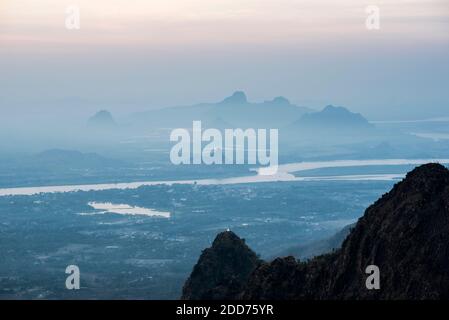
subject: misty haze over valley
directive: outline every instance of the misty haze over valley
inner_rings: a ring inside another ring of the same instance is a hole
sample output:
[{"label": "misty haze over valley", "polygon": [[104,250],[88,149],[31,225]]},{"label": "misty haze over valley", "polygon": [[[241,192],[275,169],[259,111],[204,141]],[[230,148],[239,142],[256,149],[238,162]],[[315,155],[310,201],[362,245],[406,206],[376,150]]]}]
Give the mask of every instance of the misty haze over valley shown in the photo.
[{"label": "misty haze over valley", "polygon": [[[213,1],[168,1],[80,0],[75,9],[69,1],[42,0],[36,5],[20,0],[0,3],[0,299],[170,299],[208,297],[204,286],[221,297],[256,297],[270,271],[286,265],[302,277],[306,269],[326,287],[330,278],[323,279],[313,264],[297,264],[296,259],[303,261],[343,248],[344,254],[333,253],[325,258],[346,268],[352,253],[384,251],[367,246],[360,252],[350,246],[371,235],[385,229],[373,209],[379,208],[395,235],[407,234],[407,219],[388,215],[390,208],[404,202],[404,217],[412,216],[410,225],[422,223],[439,239],[441,228],[432,228],[433,215],[423,221],[416,208],[423,203],[443,204],[449,159],[449,8],[445,1],[390,1],[380,4],[381,27],[374,30],[366,25],[368,1],[345,0]],[[195,141],[195,123],[200,123],[202,132],[218,132],[226,143],[226,130],[258,133],[275,132],[278,139],[262,147],[246,137],[241,145],[220,145],[209,150],[221,160],[242,151],[245,163],[175,164],[170,154],[177,141],[170,138],[173,132],[185,132],[189,137],[187,159],[204,156],[205,141]],[[210,261],[217,263],[216,270],[221,270],[219,251],[230,244],[246,254],[250,265],[236,292],[228,294],[208,268]],[[276,157],[275,174],[263,175],[269,165],[249,161],[251,152],[262,151]],[[67,290],[65,269],[72,264],[81,269],[81,289]],[[267,264],[252,279],[248,275],[262,262]],[[345,293],[336,284],[335,291],[343,298]],[[202,283],[210,275],[217,283]],[[289,255],[295,257],[284,260],[271,260]],[[428,199],[437,189],[439,198]],[[397,186],[412,171],[411,178]],[[396,244],[398,239],[382,238]],[[315,264],[326,271],[323,262]],[[296,299],[304,292],[294,291]],[[272,298],[271,290],[263,293]]]}]

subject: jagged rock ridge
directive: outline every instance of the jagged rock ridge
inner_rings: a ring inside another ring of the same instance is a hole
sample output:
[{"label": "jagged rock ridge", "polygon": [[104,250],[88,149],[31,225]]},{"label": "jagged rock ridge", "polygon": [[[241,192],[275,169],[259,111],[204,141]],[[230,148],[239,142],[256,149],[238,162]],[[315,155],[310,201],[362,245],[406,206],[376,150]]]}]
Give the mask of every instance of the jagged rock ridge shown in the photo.
[{"label": "jagged rock ridge", "polygon": [[255,253],[246,245],[244,240],[240,238],[231,231],[227,231],[219,234],[213,242],[212,247],[204,250],[198,262],[195,266],[191,275],[184,286],[182,299],[231,299],[241,292],[250,274],[261,262]]},{"label": "jagged rock ridge", "polygon": [[[231,296],[203,296],[203,298],[236,299],[449,299],[449,170],[438,164],[427,164],[414,169],[399,183],[367,209],[343,243],[341,249],[329,254],[320,256],[306,262],[299,262],[294,257],[278,258],[271,262],[258,265],[252,273],[241,291]],[[377,265],[380,270],[380,282],[381,286],[379,290],[367,290],[365,283],[367,276],[365,270],[368,265]],[[202,275],[197,273],[195,278],[200,279]]]}]

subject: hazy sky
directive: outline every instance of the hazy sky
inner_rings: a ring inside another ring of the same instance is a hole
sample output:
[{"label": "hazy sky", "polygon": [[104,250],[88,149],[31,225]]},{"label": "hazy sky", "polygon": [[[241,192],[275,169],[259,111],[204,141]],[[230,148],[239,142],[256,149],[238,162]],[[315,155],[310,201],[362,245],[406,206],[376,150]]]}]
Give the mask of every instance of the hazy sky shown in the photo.
[{"label": "hazy sky", "polygon": [[[100,108],[107,108],[117,113],[122,113],[156,107],[219,100],[236,90],[245,90],[252,101],[261,101],[280,95],[288,97],[292,102],[318,108],[330,103],[346,106],[376,119],[389,119],[393,113],[396,117],[430,116],[449,113],[449,1],[445,0],[308,0],[38,0],[0,0],[0,107],[2,111],[42,113],[49,109],[84,114]],[[380,30],[370,31],[365,27],[367,5],[377,5],[380,9]],[[66,30],[66,7],[76,4],[80,10],[80,30]]]}]

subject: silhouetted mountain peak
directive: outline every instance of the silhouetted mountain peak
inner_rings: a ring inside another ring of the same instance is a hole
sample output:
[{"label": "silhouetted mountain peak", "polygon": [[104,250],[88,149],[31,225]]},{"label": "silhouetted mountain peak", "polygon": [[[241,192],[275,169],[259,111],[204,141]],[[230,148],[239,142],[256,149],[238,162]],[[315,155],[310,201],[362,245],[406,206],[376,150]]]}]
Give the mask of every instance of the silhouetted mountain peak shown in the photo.
[{"label": "silhouetted mountain peak", "polygon": [[88,126],[93,127],[102,128],[106,128],[115,127],[116,123],[112,115],[109,111],[105,110],[101,110],[91,117],[88,121]]},{"label": "silhouetted mountain peak", "polygon": [[[273,262],[260,264],[250,275],[241,292],[232,291],[233,295],[223,287],[213,297],[203,296],[203,298],[224,298],[219,292],[226,292],[230,298],[257,299],[449,299],[449,213],[449,170],[439,164],[433,163],[420,166],[408,173],[405,179],[395,185],[391,191],[384,195],[366,210],[344,241],[340,249],[332,253],[317,257],[305,263],[298,262],[293,258],[277,258]],[[366,268],[372,265],[377,266],[380,273],[380,290],[369,290],[365,282],[367,278]],[[201,283],[201,274],[196,273],[197,282]],[[214,265],[219,273],[222,265]],[[233,240],[224,242],[232,245]]]},{"label": "silhouetted mountain peak", "polygon": [[325,113],[331,113],[335,114],[340,113],[346,113],[350,112],[347,108],[339,106],[329,105],[328,105],[320,112]]},{"label": "silhouetted mountain peak", "polygon": [[242,91],[235,91],[232,96],[226,98],[221,102],[224,104],[245,104],[248,102],[247,99],[246,94]]},{"label": "silhouetted mountain peak", "polygon": [[287,98],[281,96],[277,97],[276,97],[270,102],[276,105],[289,105],[291,104],[289,100]]},{"label": "silhouetted mountain peak", "polygon": [[360,130],[358,129],[364,128],[368,129],[373,127],[360,113],[354,113],[343,107],[336,107],[328,104],[322,111],[304,114],[293,126],[304,129],[310,129],[333,130],[338,129],[337,132],[344,133],[351,132],[355,129]]},{"label": "silhouetted mountain peak", "polygon": [[[402,210],[405,208],[400,208],[404,215],[408,216],[412,215],[416,216],[412,219],[422,219],[426,216],[423,213],[425,209],[426,214],[431,214],[438,210],[431,211],[427,210],[435,199],[439,198],[444,202],[449,202],[449,197],[445,198],[444,192],[449,194],[449,170],[441,164],[435,163],[431,163],[419,166],[407,174],[405,179],[395,185],[393,189],[376,202],[372,207],[378,206],[386,203],[391,200],[391,206],[396,206],[401,202],[408,208],[413,205],[413,210]],[[404,217],[398,216],[399,210],[393,217],[391,210],[383,212],[386,219],[397,218],[401,219]],[[369,215],[371,206],[362,219]],[[424,224],[433,221],[423,221]]]},{"label": "silhouetted mountain peak", "polygon": [[204,250],[198,262],[195,266],[183,289],[183,299],[202,299],[207,298],[211,299],[220,297],[225,299],[233,297],[242,290],[250,274],[260,262],[257,256],[245,243],[244,239],[240,239],[236,234],[231,231],[227,231],[218,234],[213,242],[211,247]]},{"label": "silhouetted mountain peak", "polygon": [[225,231],[218,234],[213,242],[212,247],[212,249],[224,248],[226,247],[238,245],[237,246],[245,247],[245,240],[238,237],[234,232],[230,231]]},{"label": "silhouetted mountain peak", "polygon": [[[392,196],[398,199],[401,193],[409,198],[413,192],[421,195],[430,194],[438,195],[441,189],[449,186],[449,171],[443,165],[435,163],[430,163],[415,168],[415,169],[408,173],[406,178],[396,186],[397,193]],[[306,259],[328,252],[341,247],[341,245],[350,232],[350,230],[354,228],[355,224],[352,224],[345,227],[333,236],[329,238],[316,241],[309,243],[297,245],[291,247],[283,252],[280,256],[292,255],[297,258]]]},{"label": "silhouetted mountain peak", "polygon": [[327,105],[323,110],[315,114],[320,115],[323,117],[327,116],[326,117],[330,116],[338,118],[342,118],[344,117],[349,119],[349,118],[362,120],[366,121],[366,119],[358,113],[354,113],[347,109],[347,108],[339,106]]},{"label": "silhouetted mountain peak", "polygon": [[403,183],[420,185],[423,189],[420,191],[426,191],[427,187],[439,185],[440,183],[444,183],[448,182],[449,178],[449,170],[444,166],[438,163],[428,163],[430,164],[425,164],[415,168],[415,169],[408,173]]},{"label": "silhouetted mountain peak", "polygon": [[194,105],[171,107],[165,108],[134,114],[132,118],[133,125],[142,128],[146,128],[150,125],[154,128],[165,128],[190,127],[193,121],[200,120],[210,127],[214,126],[217,118],[221,119],[218,124],[217,128],[221,128],[220,121],[232,125],[224,128],[283,128],[289,125],[296,119],[298,119],[307,112],[313,112],[313,110],[308,108],[291,104],[285,97],[278,97],[270,101],[258,102],[254,102],[248,101],[247,97],[243,91],[238,91],[218,103],[199,103]]}]

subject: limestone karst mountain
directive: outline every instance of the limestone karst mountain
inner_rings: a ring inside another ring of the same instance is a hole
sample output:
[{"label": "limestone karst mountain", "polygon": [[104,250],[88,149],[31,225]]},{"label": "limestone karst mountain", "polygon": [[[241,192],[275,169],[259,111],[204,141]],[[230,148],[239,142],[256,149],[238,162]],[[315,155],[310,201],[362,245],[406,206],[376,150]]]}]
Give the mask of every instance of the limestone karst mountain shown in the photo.
[{"label": "limestone karst mountain", "polygon": [[[409,299],[449,299],[449,170],[440,164],[427,164],[410,171],[404,180],[398,183],[388,192],[367,209],[344,241],[340,249],[305,262],[301,262],[292,257],[278,258],[271,262],[254,263],[254,268],[248,276],[248,269],[241,273],[239,268],[229,268],[224,255],[212,248],[208,249],[215,257],[209,264],[203,264],[200,257],[201,268],[195,266],[194,273],[184,287],[184,298],[223,299],[274,299],[278,300],[317,299],[333,300],[338,299],[390,299],[394,300]],[[238,287],[228,288],[225,283],[221,283],[219,288],[205,276],[209,274],[208,270],[213,270],[214,274],[220,274],[227,269],[227,278],[247,279],[244,284],[240,283]],[[380,273],[380,290],[368,290],[365,283],[367,278],[366,268],[371,265],[378,266]],[[255,254],[248,249],[240,252],[239,259],[247,260]],[[196,290],[200,284],[209,289],[198,296]],[[234,248],[228,248],[227,253],[233,252]],[[239,244],[238,238],[231,242]]]}]

